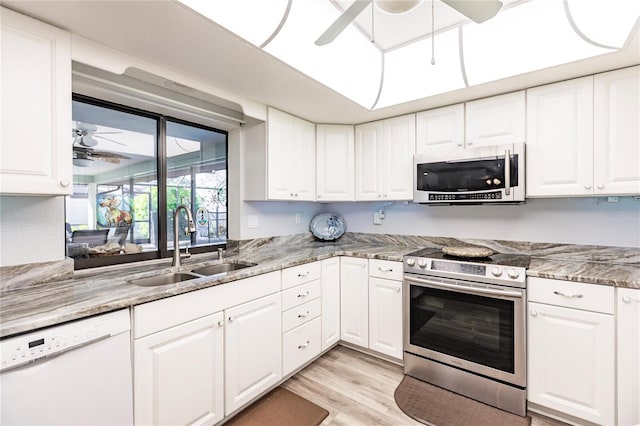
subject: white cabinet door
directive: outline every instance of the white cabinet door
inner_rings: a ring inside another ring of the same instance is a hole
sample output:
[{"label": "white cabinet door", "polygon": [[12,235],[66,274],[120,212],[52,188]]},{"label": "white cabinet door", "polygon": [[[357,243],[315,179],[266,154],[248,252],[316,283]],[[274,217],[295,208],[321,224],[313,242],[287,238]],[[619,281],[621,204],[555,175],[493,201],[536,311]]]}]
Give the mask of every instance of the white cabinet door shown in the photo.
[{"label": "white cabinet door", "polygon": [[367,348],[368,342],[368,261],[364,259],[345,257],[341,257],[340,260],[341,287],[340,285],[341,301],[340,311],[341,313],[341,339],[350,343]]},{"label": "white cabinet door", "polygon": [[570,195],[589,195],[593,193],[593,77],[586,77],[529,89],[527,93],[527,108],[526,185],[527,197],[563,196]]},{"label": "white cabinet door", "polygon": [[618,346],[617,351],[618,399],[618,425],[640,425],[640,290],[627,288],[617,288],[617,336]]},{"label": "white cabinet door", "polygon": [[594,80],[594,174],[593,189],[595,195],[611,195],[640,194],[640,65],[610,72],[595,75]]},{"label": "white cabinet door", "polygon": [[465,123],[464,122],[464,104],[459,104],[421,112],[416,114],[416,153],[422,153],[429,152],[430,149],[450,149],[463,148],[464,144]]},{"label": "white cabinet door", "polygon": [[482,99],[466,103],[465,125],[466,131],[466,146],[473,146],[494,145],[521,142],[525,142],[525,91],[521,91]]},{"label": "white cabinet door", "polygon": [[340,257],[334,257],[322,261],[322,352],[337,343],[340,339]]},{"label": "white cabinet door", "polygon": [[267,139],[267,150],[268,198],[274,200],[315,200],[316,185],[315,128],[314,124],[275,109],[269,107],[268,112]]},{"label": "white cabinet door", "polygon": [[296,136],[294,140],[295,157],[293,163],[281,165],[284,167],[294,167],[294,175],[293,180],[294,184],[293,199],[299,201],[316,201],[316,139],[315,124],[295,117],[295,132]]},{"label": "white cabinet door", "polygon": [[359,201],[368,201],[379,200],[382,198],[383,162],[383,151],[384,127],[382,121],[378,121],[361,125],[355,126],[355,198]]},{"label": "white cabinet door", "polygon": [[1,7],[0,78],[0,193],[7,194],[63,195],[72,194],[71,81],[71,39],[69,33]]},{"label": "white cabinet door", "polygon": [[349,125],[317,125],[316,132],[317,176],[317,201],[353,201],[355,189],[354,139],[354,127]]},{"label": "white cabinet door", "polygon": [[223,401],[223,316],[220,312],[135,340],[134,344],[135,406],[135,425],[213,425],[224,418]]},{"label": "white cabinet door", "polygon": [[528,401],[595,423],[611,425],[615,423],[615,410],[614,319],[612,315],[598,313],[529,302],[528,307]]},{"label": "white cabinet door", "polygon": [[399,359],[403,359],[402,332],[402,282],[397,281],[370,277],[369,280],[369,348],[373,350],[390,356]]},{"label": "white cabinet door", "polygon": [[416,142],[415,133],[415,114],[407,115],[384,120],[383,179],[383,191],[382,198],[385,200],[413,200],[413,156],[415,153],[415,146]]},{"label": "white cabinet door", "polygon": [[259,394],[278,382],[282,376],[282,360],[281,295],[277,293],[225,310],[225,415],[229,415]]}]

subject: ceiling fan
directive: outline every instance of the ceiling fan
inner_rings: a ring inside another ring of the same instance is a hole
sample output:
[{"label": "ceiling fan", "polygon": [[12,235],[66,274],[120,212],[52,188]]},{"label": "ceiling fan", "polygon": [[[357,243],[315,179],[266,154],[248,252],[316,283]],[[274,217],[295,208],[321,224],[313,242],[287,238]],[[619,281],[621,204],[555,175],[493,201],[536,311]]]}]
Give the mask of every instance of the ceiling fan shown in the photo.
[{"label": "ceiling fan", "polygon": [[[373,2],[377,7],[386,12],[393,14],[398,14],[407,12],[418,6],[424,0],[355,0],[315,42],[316,45],[321,46],[331,43],[344,29],[356,19],[359,14]],[[481,23],[495,16],[502,6],[502,2],[498,0],[440,0],[445,4],[459,12],[476,23]]]},{"label": "ceiling fan", "polygon": [[97,151],[90,147],[85,147],[78,145],[73,145],[73,164],[82,167],[87,167],[92,165],[94,160],[99,160],[114,164],[119,164],[122,159],[130,159],[132,158],[117,153],[102,151]]},{"label": "ceiling fan", "polygon": [[98,143],[97,139],[103,139],[126,147],[126,144],[104,136],[106,134],[114,134],[123,133],[118,131],[112,132],[97,131],[97,126],[94,125],[77,122],[77,128],[72,129],[72,135],[74,139],[73,143],[83,147],[95,147]]},{"label": "ceiling fan", "polygon": [[93,148],[98,144],[98,139],[103,139],[126,147],[126,144],[101,135],[108,134],[115,134],[123,132],[97,132],[97,126],[83,123],[77,123],[77,128],[72,129],[73,141],[73,164],[82,167],[87,167],[92,165],[94,160],[99,160],[115,164],[119,164],[122,159],[130,159],[130,157],[114,152],[102,151],[98,151]]}]

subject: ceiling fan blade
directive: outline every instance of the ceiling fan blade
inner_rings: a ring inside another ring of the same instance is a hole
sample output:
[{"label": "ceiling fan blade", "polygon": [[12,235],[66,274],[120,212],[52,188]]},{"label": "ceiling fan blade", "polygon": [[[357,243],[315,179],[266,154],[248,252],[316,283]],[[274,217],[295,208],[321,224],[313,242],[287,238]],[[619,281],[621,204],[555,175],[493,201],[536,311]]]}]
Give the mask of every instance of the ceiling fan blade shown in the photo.
[{"label": "ceiling fan blade", "polygon": [[453,8],[473,21],[477,23],[481,23],[495,16],[502,7],[502,2],[498,0],[442,0],[442,2]]},{"label": "ceiling fan blade", "polygon": [[314,43],[318,46],[322,46],[331,43],[348,25],[352,23],[355,18],[373,1],[371,0],[355,0],[334,22]]},{"label": "ceiling fan blade", "polygon": [[132,158],[121,154],[104,151],[91,151],[91,155],[97,158],[97,157],[104,158],[111,158],[126,159],[130,159]]},{"label": "ceiling fan blade", "polygon": [[98,134],[94,134],[94,137],[97,138],[103,139],[122,146],[127,146],[127,144],[122,142],[117,141],[113,139],[103,136],[102,136]]}]

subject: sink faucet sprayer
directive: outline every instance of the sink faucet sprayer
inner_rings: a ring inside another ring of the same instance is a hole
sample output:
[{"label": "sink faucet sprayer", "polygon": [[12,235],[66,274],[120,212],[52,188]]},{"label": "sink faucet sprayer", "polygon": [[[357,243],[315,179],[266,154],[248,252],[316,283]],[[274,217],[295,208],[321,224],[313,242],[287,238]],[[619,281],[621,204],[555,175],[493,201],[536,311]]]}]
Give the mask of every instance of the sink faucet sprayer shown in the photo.
[{"label": "sink faucet sprayer", "polygon": [[178,229],[179,223],[178,214],[180,209],[184,209],[187,215],[188,219],[188,225],[185,229],[185,234],[189,235],[197,231],[193,219],[192,213],[189,207],[185,204],[181,204],[176,207],[174,214],[174,247],[173,266],[180,266],[182,257],[186,258],[190,257],[190,253],[188,251],[188,246],[187,246],[184,254],[180,254],[179,245],[179,233]]}]

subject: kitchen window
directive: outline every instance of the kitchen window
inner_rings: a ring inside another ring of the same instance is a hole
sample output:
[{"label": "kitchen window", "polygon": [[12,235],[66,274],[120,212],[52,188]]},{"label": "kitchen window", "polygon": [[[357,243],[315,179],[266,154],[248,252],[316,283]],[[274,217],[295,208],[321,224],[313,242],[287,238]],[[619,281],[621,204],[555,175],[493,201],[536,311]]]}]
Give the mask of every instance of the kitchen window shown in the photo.
[{"label": "kitchen window", "polygon": [[[73,169],[74,193],[66,198],[66,254],[74,259],[76,269],[158,258],[170,257],[174,248],[173,213],[178,205],[185,204],[192,209],[197,231],[190,235],[179,235],[180,247],[188,246],[195,253],[214,250],[226,245],[228,224],[227,207],[227,132],[161,115],[138,110],[74,94],[72,116]],[[180,214],[178,230],[186,228],[186,215]]]}]

